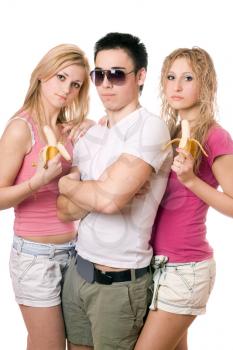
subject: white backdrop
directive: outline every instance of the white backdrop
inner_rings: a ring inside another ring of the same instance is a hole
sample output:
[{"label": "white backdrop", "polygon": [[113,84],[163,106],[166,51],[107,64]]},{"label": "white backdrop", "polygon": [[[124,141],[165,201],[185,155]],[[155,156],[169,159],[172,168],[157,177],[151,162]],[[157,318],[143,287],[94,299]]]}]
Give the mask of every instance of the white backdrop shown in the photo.
[{"label": "white backdrop", "polygon": [[[147,47],[149,55],[149,66],[147,79],[141,102],[151,111],[159,114],[158,81],[162,60],[174,48],[199,46],[207,50],[214,60],[218,76],[219,94],[218,92],[219,122],[233,134],[233,110],[232,99],[233,89],[232,82],[233,46],[232,39],[233,25],[230,7],[230,1],[196,0],[126,1],[100,0],[95,2],[90,0],[43,1],[23,0],[2,0],[0,6],[1,18],[0,22],[1,44],[0,67],[0,95],[1,101],[0,126],[1,134],[7,121],[16,110],[20,107],[26,92],[31,72],[41,57],[52,47],[61,43],[76,43],[85,51],[93,67],[93,45],[100,37],[111,31],[129,32],[140,37]],[[207,314],[198,318],[190,328],[189,350],[233,350],[231,314],[233,310],[232,291],[233,284],[232,279],[231,255],[233,243],[232,220],[210,209],[208,217],[208,238],[214,248],[217,262],[217,278],[215,287],[209,302]],[[1,350],[25,349],[26,331],[13,295],[8,270],[8,261],[12,235],[12,210],[0,211],[0,258],[1,276],[0,299],[0,320]],[[90,118],[97,119],[103,115],[103,110],[93,88],[91,98]]]}]

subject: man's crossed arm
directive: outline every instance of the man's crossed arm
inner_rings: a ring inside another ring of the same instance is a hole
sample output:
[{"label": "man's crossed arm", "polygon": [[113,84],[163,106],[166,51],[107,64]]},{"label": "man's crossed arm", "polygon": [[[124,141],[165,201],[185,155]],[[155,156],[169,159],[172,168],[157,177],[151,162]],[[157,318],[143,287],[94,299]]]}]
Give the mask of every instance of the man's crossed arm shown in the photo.
[{"label": "man's crossed arm", "polygon": [[58,217],[62,220],[66,221],[73,220],[77,220],[83,217],[89,212],[95,211],[107,214],[111,214],[116,212],[123,208],[134,196],[150,177],[153,169],[150,165],[141,159],[132,155],[126,154],[122,154],[111,166],[107,168],[98,180],[93,180],[81,181],[71,175],[68,175],[61,178],[59,182],[59,189],[61,194],[58,199],[57,205],[58,209]]}]

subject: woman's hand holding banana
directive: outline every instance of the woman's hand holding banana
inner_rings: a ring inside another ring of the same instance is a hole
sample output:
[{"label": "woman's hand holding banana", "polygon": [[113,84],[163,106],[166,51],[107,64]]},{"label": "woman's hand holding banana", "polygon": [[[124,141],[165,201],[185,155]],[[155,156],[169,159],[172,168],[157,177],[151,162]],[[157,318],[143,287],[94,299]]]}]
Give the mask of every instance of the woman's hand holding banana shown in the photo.
[{"label": "woman's hand holding banana", "polygon": [[176,150],[178,154],[174,159],[171,168],[176,173],[179,181],[189,188],[189,184],[194,180],[196,176],[193,170],[194,162],[198,147],[200,147],[204,155],[207,157],[209,156],[207,154],[200,143],[196,140],[190,137],[190,128],[188,120],[181,120],[181,127],[182,133],[181,138],[177,138],[172,140],[167,144],[166,143],[165,148],[175,142],[179,142],[178,148]]},{"label": "woman's hand holding banana", "polygon": [[179,145],[178,148],[181,149],[185,150],[186,152],[191,154],[194,159],[195,159],[198,147],[200,147],[201,150],[206,157],[208,157],[208,156],[201,144],[195,139],[190,137],[190,129],[189,122],[186,120],[182,120],[181,123],[181,129],[182,133],[181,138],[175,138],[165,145],[164,149],[165,149],[169,146],[174,143],[178,143],[179,141]]},{"label": "woman's hand holding banana", "polygon": [[38,160],[36,172],[30,180],[30,187],[35,191],[44,185],[48,184],[50,182],[55,178],[62,173],[62,166],[60,158],[62,156],[68,161],[72,160],[69,154],[63,145],[59,142],[57,142],[56,138],[53,132],[49,126],[45,126],[44,131],[47,141],[47,145],[43,149]]},{"label": "woman's hand holding banana", "polygon": [[181,183],[187,187],[192,183],[196,176],[193,170],[194,164],[194,159],[191,154],[186,151],[186,150],[179,148],[177,150],[178,154],[174,159],[171,168],[176,174],[178,179]]},{"label": "woman's hand holding banana", "polygon": [[43,151],[44,167],[47,168],[48,166],[48,161],[50,160],[58,154],[60,153],[62,157],[68,161],[72,160],[71,159],[70,155],[62,143],[58,142],[57,141],[56,137],[53,132],[51,128],[49,126],[45,125],[43,129],[45,135],[47,140],[47,145],[44,149]]}]

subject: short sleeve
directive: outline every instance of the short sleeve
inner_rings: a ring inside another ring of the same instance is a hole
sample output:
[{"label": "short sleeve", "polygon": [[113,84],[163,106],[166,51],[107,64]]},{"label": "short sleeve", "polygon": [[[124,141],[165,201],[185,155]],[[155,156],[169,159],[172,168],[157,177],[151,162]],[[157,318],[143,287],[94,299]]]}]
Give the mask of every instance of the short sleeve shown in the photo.
[{"label": "short sleeve", "polygon": [[215,159],[219,156],[224,155],[228,155],[233,154],[233,141],[231,136],[226,130],[219,126],[220,127],[214,127],[210,132],[205,146],[208,154],[208,158],[207,159],[211,167]]},{"label": "short sleeve", "polygon": [[128,131],[127,133],[123,151],[121,152],[133,155],[143,160],[154,168],[156,172],[158,171],[165,160],[171,153],[171,149],[164,150],[164,146],[170,139],[169,131],[166,125],[162,119],[148,112],[149,113],[145,115],[141,115]]}]

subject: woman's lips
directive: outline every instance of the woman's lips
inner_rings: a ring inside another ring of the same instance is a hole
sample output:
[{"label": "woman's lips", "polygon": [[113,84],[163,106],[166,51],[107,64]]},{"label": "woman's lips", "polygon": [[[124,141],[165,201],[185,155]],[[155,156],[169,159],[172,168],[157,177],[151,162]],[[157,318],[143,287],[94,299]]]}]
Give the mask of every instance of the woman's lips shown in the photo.
[{"label": "woman's lips", "polygon": [[183,100],[183,97],[181,96],[175,95],[170,97],[172,98],[170,99],[177,101]]}]

